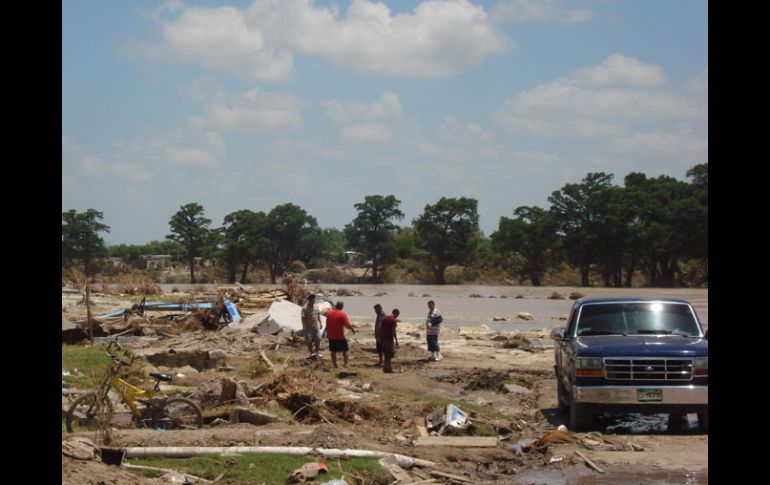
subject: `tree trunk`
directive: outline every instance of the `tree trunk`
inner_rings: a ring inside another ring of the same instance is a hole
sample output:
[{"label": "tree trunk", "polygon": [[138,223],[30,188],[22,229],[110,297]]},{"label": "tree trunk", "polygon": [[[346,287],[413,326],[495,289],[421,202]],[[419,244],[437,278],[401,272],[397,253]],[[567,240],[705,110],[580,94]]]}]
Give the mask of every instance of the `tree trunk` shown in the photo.
[{"label": "tree trunk", "polygon": [[195,264],[194,257],[190,257],[189,259],[190,269],[191,281],[190,279],[191,284],[195,284],[196,283],[195,279],[194,262]]},{"label": "tree trunk", "polygon": [[581,265],[580,267],[581,279],[581,286],[584,287],[588,287],[589,285],[589,276],[590,266],[588,265]]},{"label": "tree trunk", "polygon": [[240,282],[241,284],[245,284],[246,282],[249,264],[249,261],[246,261],[243,268],[241,277]]},{"label": "tree trunk", "polygon": [[273,263],[269,263],[270,275],[271,284],[276,284],[277,270],[276,265]]},{"label": "tree trunk", "polygon": [[538,272],[531,272],[530,277],[531,282],[533,286],[540,286],[542,285],[540,275]]},{"label": "tree trunk", "polygon": [[84,265],[84,274],[87,276],[91,275],[90,274],[90,258],[87,257],[83,259]]},{"label": "tree trunk", "polygon": [[373,279],[376,283],[378,280],[379,275],[378,266],[378,259],[376,254],[374,254],[372,261]]},{"label": "tree trunk", "polygon": [[442,266],[435,266],[434,264],[434,274],[436,281],[437,284],[441,284],[442,285],[446,284],[445,277],[445,271],[446,267]]},{"label": "tree trunk", "polygon": [[233,284],[236,282],[236,275],[237,269],[235,263],[229,263],[227,264],[228,276],[228,283]]},{"label": "tree trunk", "polygon": [[626,268],[626,277],[624,286],[628,288],[632,287],[632,283],[633,275],[635,267],[635,258],[631,257],[628,265]]}]

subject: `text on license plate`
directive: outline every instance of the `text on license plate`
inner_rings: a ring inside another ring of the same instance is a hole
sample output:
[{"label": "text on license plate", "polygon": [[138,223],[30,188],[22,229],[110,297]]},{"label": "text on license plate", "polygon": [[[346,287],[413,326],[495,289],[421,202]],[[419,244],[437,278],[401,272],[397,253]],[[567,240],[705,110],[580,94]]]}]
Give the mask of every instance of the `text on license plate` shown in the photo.
[{"label": "text on license plate", "polygon": [[637,389],[637,401],[662,401],[662,389]]}]

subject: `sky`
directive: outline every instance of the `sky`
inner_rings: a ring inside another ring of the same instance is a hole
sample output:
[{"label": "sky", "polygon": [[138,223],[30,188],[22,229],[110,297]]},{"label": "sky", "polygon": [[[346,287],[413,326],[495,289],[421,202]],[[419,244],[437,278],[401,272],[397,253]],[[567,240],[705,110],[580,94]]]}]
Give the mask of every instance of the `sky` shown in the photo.
[{"label": "sky", "polygon": [[612,173],[618,186],[631,171],[685,180],[688,168],[708,161],[708,4],[706,0],[463,0],[381,1],[359,0],[143,1],[63,0],[62,5],[62,211],[97,209],[111,231],[102,235],[108,244],[143,244],[169,235],[169,219],[183,204],[198,202],[217,228],[228,213],[244,209],[267,212],[281,203],[295,203],[315,217],[322,228],[342,228],[356,217],[355,205],[369,195],[394,195],[401,203],[405,226],[443,196],[477,198],[480,228],[488,236],[519,206],[549,207],[548,196],[568,183],[577,183],[590,172]]}]

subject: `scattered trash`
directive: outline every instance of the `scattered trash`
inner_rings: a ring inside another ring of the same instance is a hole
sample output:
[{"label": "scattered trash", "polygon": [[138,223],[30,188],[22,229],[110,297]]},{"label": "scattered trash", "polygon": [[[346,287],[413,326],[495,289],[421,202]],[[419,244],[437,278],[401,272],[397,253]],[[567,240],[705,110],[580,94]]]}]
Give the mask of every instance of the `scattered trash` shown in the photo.
[{"label": "scattered trash", "polygon": [[574,443],[579,441],[567,432],[557,430],[546,434],[537,441],[535,445],[537,447],[541,447],[547,444],[557,441],[567,442]]},{"label": "scattered trash", "polygon": [[83,437],[73,437],[62,442],[62,454],[71,458],[82,460],[94,460],[101,459],[101,452],[99,447],[94,442],[87,438]]},{"label": "scattered trash", "polygon": [[328,473],[328,470],[326,466],[323,462],[311,462],[305,464],[291,473],[287,479],[287,483],[299,483],[314,480],[320,473]]},{"label": "scattered trash", "polygon": [[558,431],[567,432],[568,430],[566,426],[562,424],[563,425],[559,425],[557,428]]},{"label": "scattered trash", "polygon": [[549,462],[550,464],[562,462],[564,460],[564,456],[552,456],[549,460]]},{"label": "scattered trash", "polygon": [[537,441],[537,440],[530,438],[526,438],[521,440],[515,444],[511,445],[512,444],[505,444],[504,446],[508,449],[512,451],[517,455],[521,455],[525,452],[528,452]]}]

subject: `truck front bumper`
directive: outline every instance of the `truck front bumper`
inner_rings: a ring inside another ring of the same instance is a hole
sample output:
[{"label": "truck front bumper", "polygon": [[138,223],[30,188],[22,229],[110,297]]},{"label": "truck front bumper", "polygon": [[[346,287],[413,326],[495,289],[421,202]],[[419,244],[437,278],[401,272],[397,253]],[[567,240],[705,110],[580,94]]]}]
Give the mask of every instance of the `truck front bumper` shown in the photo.
[{"label": "truck front bumper", "polygon": [[[576,386],[572,389],[576,403],[597,404],[616,404],[645,406],[684,405],[708,406],[708,386],[646,386],[641,385],[637,386]],[[648,400],[650,395],[655,393],[660,390],[660,399]]]}]

